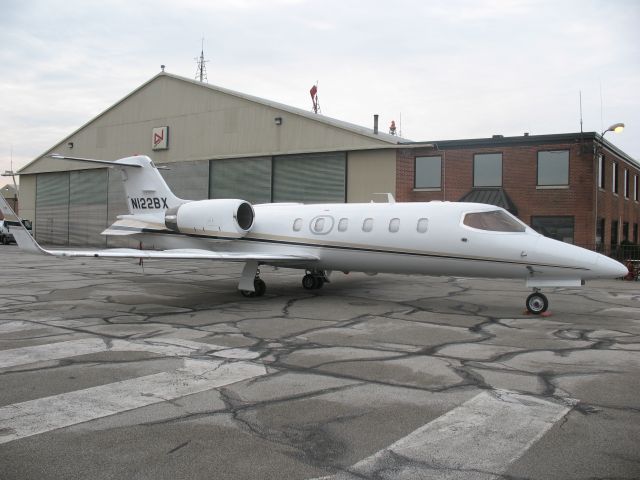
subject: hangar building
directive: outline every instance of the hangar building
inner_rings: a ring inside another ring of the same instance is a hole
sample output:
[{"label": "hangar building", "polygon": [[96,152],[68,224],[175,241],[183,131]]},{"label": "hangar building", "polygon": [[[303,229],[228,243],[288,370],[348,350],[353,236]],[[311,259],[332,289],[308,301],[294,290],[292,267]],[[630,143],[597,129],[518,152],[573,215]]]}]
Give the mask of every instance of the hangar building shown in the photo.
[{"label": "hangar building", "polygon": [[68,156],[112,160],[136,154],[149,155],[157,165],[170,167],[161,172],[176,195],[185,199],[241,198],[254,203],[297,201],[304,202],[356,202],[373,200],[371,192],[395,192],[395,149],[401,138],[263,99],[162,72],[83,126],[19,171],[21,188],[21,216],[33,220],[36,239],[44,244],[108,246],[121,245],[122,240],[105,238],[99,233],[115,220],[117,215],[128,212],[119,172],[106,168],[88,168],[86,164],[46,158],[51,152]]}]

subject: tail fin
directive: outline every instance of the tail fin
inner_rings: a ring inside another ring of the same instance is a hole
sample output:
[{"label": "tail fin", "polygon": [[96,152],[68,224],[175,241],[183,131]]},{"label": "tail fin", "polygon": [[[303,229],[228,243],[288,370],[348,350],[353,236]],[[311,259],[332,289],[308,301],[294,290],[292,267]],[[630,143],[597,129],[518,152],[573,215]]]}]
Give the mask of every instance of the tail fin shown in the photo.
[{"label": "tail fin", "polygon": [[[186,201],[174,196],[158,169],[150,158],[146,156],[136,156],[121,159],[113,162],[113,166],[121,170],[126,194],[128,207],[131,214],[145,214],[164,211],[170,208],[177,207]],[[142,168],[131,167],[136,165]]]},{"label": "tail fin", "polygon": [[170,208],[177,207],[186,201],[177,197],[172,193],[158,169],[149,157],[140,155],[119,159],[114,162],[65,156],[57,154],[51,154],[52,158],[62,159],[107,165],[113,168],[118,168],[121,172],[127,198],[128,209],[131,214],[145,214],[163,212]]}]

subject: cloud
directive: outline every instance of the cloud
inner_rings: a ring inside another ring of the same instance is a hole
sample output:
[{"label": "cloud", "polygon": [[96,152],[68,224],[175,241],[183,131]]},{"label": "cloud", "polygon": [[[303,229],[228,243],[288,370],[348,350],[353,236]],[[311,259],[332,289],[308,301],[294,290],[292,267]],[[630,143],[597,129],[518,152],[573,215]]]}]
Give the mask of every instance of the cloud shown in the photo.
[{"label": "cloud", "polygon": [[[213,2],[203,0],[153,1],[5,0],[0,25],[0,60],[4,70],[0,84],[0,169],[6,169],[11,147],[17,169],[155,75],[163,63],[170,72],[193,78],[203,35],[209,82],[215,84],[310,110],[309,88],[318,81],[322,113],[369,127],[373,113],[379,113],[383,127],[402,116],[403,134],[415,140],[485,137],[494,134],[555,133],[579,130],[578,92],[582,89],[585,130],[600,131],[602,124],[623,121],[629,126],[625,134],[609,138],[634,157],[640,157],[640,136],[632,132],[640,126],[640,100],[636,89],[640,81],[639,3],[631,0],[554,2],[545,0],[378,1],[244,0]],[[602,122],[599,88],[603,88]]]}]

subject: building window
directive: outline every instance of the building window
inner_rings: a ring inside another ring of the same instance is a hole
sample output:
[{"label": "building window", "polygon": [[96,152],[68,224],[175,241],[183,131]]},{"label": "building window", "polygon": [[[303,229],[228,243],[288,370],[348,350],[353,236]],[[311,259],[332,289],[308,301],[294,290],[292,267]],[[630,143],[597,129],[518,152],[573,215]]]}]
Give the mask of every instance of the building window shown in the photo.
[{"label": "building window", "polygon": [[627,222],[623,222],[622,235],[622,241],[625,242],[629,242],[629,223]]},{"label": "building window", "polygon": [[618,221],[614,219],[611,223],[611,246],[617,246],[618,244]]},{"label": "building window", "polygon": [[618,164],[615,162],[613,162],[612,167],[612,192],[616,194],[618,193]]},{"label": "building window", "polygon": [[638,175],[635,175],[634,178],[634,199],[636,202],[639,200],[638,183],[639,185],[638,179]]},{"label": "building window", "polygon": [[633,242],[634,244],[638,244],[638,224],[636,223],[634,223],[633,230]]},{"label": "building window", "polygon": [[601,155],[598,158],[598,186],[599,188],[604,190],[605,188],[606,177],[605,164],[604,157],[605,156]]},{"label": "building window", "polygon": [[568,243],[574,244],[574,216],[531,216],[531,227],[538,232],[545,236]]},{"label": "building window", "polygon": [[569,184],[569,151],[564,150],[562,151],[544,151],[538,152],[537,169],[537,186],[564,186]]},{"label": "building window", "polygon": [[624,191],[624,196],[625,198],[629,198],[629,173],[627,169],[625,169],[624,172],[624,187],[623,185]]},{"label": "building window", "polygon": [[400,223],[400,219],[398,218],[394,218],[390,220],[389,227],[389,231],[392,233],[396,233],[399,231]]},{"label": "building window", "polygon": [[339,220],[338,227],[338,231],[340,232],[344,232],[347,230],[348,226],[348,219],[346,218],[342,218]]},{"label": "building window", "polygon": [[426,233],[428,229],[428,219],[426,218],[420,218],[417,223],[417,231],[420,233]]},{"label": "building window", "polygon": [[365,232],[371,232],[373,228],[373,219],[371,218],[366,218],[363,223],[362,230]]},{"label": "building window", "polygon": [[492,154],[478,154],[474,155],[474,187],[498,187],[502,186],[502,153],[494,153]]},{"label": "building window", "polygon": [[603,245],[604,241],[605,219],[603,218],[599,218],[597,222],[596,233],[596,246],[599,247]]},{"label": "building window", "polygon": [[415,171],[414,188],[419,189],[440,189],[441,187],[442,165],[441,156],[427,156],[425,157],[415,157]]}]

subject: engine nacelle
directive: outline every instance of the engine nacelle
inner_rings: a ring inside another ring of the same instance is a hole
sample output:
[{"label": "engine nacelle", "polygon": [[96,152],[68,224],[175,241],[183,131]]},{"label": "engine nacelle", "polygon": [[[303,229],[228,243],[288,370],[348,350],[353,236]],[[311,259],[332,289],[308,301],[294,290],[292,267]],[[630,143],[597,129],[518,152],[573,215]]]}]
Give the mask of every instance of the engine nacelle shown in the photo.
[{"label": "engine nacelle", "polygon": [[254,220],[254,210],[248,202],[238,199],[212,199],[188,202],[165,211],[165,226],[172,231],[187,234],[196,234],[237,238],[244,237],[252,228]]}]

